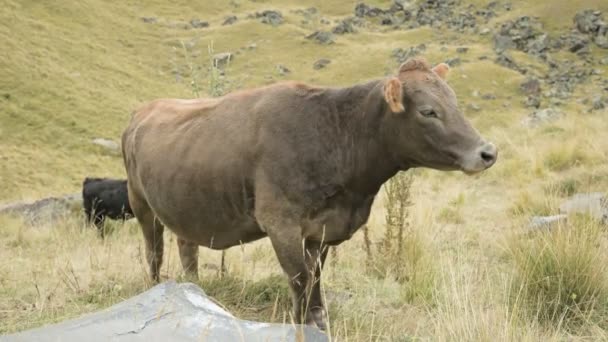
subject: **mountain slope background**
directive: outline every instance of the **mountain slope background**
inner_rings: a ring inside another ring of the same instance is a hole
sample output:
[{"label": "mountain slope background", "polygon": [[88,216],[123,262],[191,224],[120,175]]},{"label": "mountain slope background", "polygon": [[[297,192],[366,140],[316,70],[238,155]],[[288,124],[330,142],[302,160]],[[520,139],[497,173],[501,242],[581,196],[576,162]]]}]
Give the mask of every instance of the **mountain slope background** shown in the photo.
[{"label": "mountain slope background", "polygon": [[[452,67],[448,80],[457,94],[462,109],[484,136],[496,143],[500,149],[497,165],[478,177],[422,169],[407,173],[400,196],[380,196],[367,229],[333,251],[324,276],[334,338],[349,340],[520,340],[607,339],[608,299],[606,232],[595,222],[580,218],[550,231],[528,233],[528,221],[532,216],[557,214],[560,203],[575,192],[608,192],[608,112],[608,40],[608,3],[599,0],[489,1],[484,0],[372,1],[280,1],[266,0],[198,1],[137,1],[111,2],[87,0],[76,3],[5,0],[0,13],[0,202],[11,202],[80,191],[84,176],[126,177],[120,154],[90,142],[97,137],[117,142],[134,108],[143,102],[162,97],[215,96],[228,91],[290,79],[328,86],[342,86],[390,75],[407,56],[421,55],[434,64],[447,61]],[[150,286],[142,256],[143,244],[136,222],[109,225],[115,230],[105,242],[99,240],[92,229],[83,229],[80,215],[75,214],[49,226],[33,227],[16,217],[0,216],[0,332],[6,333],[53,322],[111,305]],[[201,287],[242,318],[277,321],[288,320],[288,290],[268,241],[263,241],[227,251],[228,274],[221,278],[215,273],[220,253],[201,249]],[[164,277],[181,277],[174,237],[167,231]],[[398,200],[411,201],[398,238],[388,223]],[[229,65],[215,68],[213,55],[231,53]],[[235,22],[224,24],[230,16],[236,16]],[[395,240],[404,242],[397,252]],[[330,62],[316,67],[322,58]]]}]

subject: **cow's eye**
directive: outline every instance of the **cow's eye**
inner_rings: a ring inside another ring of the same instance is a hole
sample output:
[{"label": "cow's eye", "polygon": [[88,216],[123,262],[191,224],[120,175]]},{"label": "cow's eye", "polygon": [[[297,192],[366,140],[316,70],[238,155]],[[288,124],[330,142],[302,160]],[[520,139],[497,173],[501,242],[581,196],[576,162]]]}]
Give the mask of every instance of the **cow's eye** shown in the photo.
[{"label": "cow's eye", "polygon": [[436,112],[431,108],[420,109],[419,111],[423,116],[433,118],[437,118],[438,116]]}]

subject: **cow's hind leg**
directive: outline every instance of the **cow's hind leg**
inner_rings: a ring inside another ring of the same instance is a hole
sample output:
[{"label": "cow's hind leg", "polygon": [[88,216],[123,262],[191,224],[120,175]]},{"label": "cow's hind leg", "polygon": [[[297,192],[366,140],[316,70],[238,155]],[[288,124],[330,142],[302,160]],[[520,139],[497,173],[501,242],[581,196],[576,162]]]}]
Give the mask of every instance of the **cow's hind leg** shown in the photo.
[{"label": "cow's hind leg", "polygon": [[177,242],[181,261],[186,277],[192,280],[198,280],[198,263],[199,245],[194,243],[190,242],[178,237]]},{"label": "cow's hind leg", "polygon": [[150,270],[150,276],[154,282],[158,282],[160,279],[159,275],[163,257],[163,237],[164,227],[160,221],[155,216],[152,210],[145,200],[135,195],[133,191],[129,191],[129,200],[135,216],[140,224],[145,241],[146,257]]}]

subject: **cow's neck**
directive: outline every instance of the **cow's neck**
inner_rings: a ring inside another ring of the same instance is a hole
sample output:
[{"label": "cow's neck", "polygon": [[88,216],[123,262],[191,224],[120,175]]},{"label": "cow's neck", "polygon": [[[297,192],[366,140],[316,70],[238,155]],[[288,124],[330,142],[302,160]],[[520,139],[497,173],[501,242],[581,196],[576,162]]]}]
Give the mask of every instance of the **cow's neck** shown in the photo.
[{"label": "cow's neck", "polygon": [[381,127],[383,118],[388,108],[383,96],[383,79],[338,89],[335,94],[336,106],[339,113],[344,116],[343,120],[350,122],[350,129],[346,130],[344,134],[352,134],[352,139],[355,149],[354,162],[346,167],[352,168],[345,185],[355,191],[364,194],[375,195],[383,184],[399,171],[399,165],[391,158],[391,154],[381,137]]}]

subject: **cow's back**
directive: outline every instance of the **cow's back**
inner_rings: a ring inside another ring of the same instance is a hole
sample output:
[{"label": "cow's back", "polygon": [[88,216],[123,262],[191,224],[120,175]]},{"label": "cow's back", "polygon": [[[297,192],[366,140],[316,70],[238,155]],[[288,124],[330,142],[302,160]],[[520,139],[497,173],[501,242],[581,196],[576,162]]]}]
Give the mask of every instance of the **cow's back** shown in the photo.
[{"label": "cow's back", "polygon": [[[265,101],[264,96],[254,93],[243,93],[220,99],[184,100],[166,99],[153,101],[137,111],[123,134],[123,155],[128,174],[129,190],[133,192],[132,196],[144,201],[161,221],[180,236],[206,245],[209,236],[226,235],[226,241],[235,239],[239,235],[259,235],[259,228],[252,216],[254,202],[253,183],[259,151],[259,119],[251,109],[256,107],[260,101]],[[223,241],[216,237],[215,243],[219,248]]]}]

